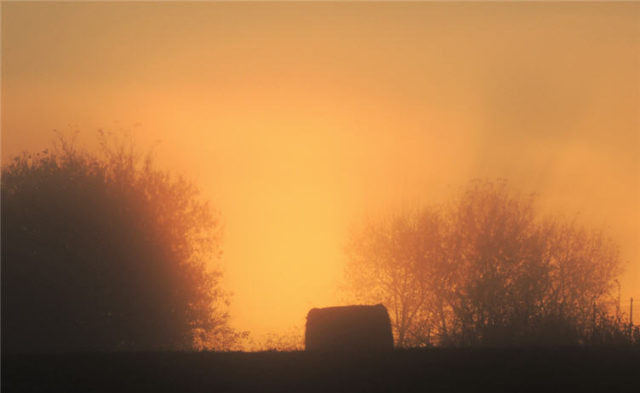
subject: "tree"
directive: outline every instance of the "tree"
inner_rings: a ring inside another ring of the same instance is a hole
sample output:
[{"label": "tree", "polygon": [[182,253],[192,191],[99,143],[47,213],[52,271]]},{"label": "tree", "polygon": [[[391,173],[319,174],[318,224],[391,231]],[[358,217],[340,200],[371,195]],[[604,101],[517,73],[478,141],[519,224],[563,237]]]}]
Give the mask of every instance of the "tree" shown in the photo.
[{"label": "tree", "polygon": [[244,335],[228,327],[228,295],[219,286],[220,273],[214,264],[220,256],[221,229],[218,213],[202,200],[195,186],[183,178],[155,169],[149,157],[141,161],[130,144],[115,142],[103,135],[101,154],[80,151],[63,139],[54,150],[20,156],[2,170],[2,351],[27,351],[126,350],[216,348],[230,346]]},{"label": "tree", "polygon": [[386,217],[367,223],[358,231],[354,231],[347,247],[348,261],[346,271],[349,287],[358,299],[372,304],[381,302],[389,310],[397,346],[401,347],[409,345],[428,344],[429,331],[436,317],[437,299],[433,290],[438,273],[438,265],[424,263],[425,258],[436,253],[440,248],[441,219],[434,211],[424,209]]},{"label": "tree", "polygon": [[345,271],[350,290],[358,299],[369,302],[383,302],[390,310],[397,346],[570,344],[592,342],[596,331],[611,319],[608,314],[615,279],[620,272],[620,261],[617,245],[602,233],[581,227],[572,221],[542,217],[535,205],[535,197],[517,194],[505,182],[475,181],[442,207],[424,207],[365,224],[353,233],[347,247],[348,262]]}]

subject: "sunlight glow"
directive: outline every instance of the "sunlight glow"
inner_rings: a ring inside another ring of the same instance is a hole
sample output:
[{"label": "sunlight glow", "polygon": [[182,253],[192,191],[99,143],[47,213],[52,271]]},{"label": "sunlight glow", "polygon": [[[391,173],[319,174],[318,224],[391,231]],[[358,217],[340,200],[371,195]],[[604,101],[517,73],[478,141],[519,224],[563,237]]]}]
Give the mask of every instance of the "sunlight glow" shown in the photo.
[{"label": "sunlight glow", "polygon": [[350,4],[328,3],[2,3],[2,163],[24,150],[43,150],[54,137],[52,128],[69,134],[79,129],[78,144],[95,145],[97,128],[131,131],[140,147],[154,146],[158,165],[194,179],[224,218],[224,283],[234,294],[231,311],[234,325],[257,334],[302,326],[308,308],[344,303],[339,287],[343,269],[343,248],[350,224],[393,207],[440,200],[453,188],[475,177],[504,177],[526,191],[538,192],[549,211],[581,212],[580,219],[607,226],[622,246],[623,259],[630,262],[622,282],[623,297],[640,299],[640,146],[639,5],[635,3],[600,4],[386,3]]}]

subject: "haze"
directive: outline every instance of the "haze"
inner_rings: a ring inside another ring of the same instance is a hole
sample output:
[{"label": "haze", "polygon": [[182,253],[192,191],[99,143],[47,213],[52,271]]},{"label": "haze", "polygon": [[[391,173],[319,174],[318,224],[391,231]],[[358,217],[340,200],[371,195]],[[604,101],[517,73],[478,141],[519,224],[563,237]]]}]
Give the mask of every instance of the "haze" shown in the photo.
[{"label": "haze", "polygon": [[37,151],[49,147],[55,129],[68,133],[79,130],[78,143],[95,147],[98,127],[110,131],[130,130],[141,148],[155,146],[157,164],[194,180],[225,218],[224,283],[234,294],[232,305],[233,325],[259,334],[301,326],[310,307],[338,304],[344,301],[338,289],[342,272],[342,249],[350,225],[370,215],[427,202],[442,201],[448,192],[476,177],[505,178],[522,190],[538,192],[545,209],[573,216],[597,226],[605,226],[619,242],[627,268],[621,284],[623,298],[640,298],[640,5],[636,3],[354,3],[4,3],[2,7],[2,163],[24,150]]}]

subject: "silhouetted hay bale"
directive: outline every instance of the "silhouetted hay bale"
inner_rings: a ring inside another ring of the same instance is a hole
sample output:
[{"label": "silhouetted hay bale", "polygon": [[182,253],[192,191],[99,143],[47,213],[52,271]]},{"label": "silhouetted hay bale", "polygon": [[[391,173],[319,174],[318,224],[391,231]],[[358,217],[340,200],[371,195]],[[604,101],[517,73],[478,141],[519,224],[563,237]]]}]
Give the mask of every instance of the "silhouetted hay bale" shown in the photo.
[{"label": "silhouetted hay bale", "polygon": [[393,350],[393,339],[390,321],[386,308],[381,304],[371,306],[361,305],[321,308],[315,308],[309,311],[307,318],[305,338],[305,350],[310,351],[384,351]]}]

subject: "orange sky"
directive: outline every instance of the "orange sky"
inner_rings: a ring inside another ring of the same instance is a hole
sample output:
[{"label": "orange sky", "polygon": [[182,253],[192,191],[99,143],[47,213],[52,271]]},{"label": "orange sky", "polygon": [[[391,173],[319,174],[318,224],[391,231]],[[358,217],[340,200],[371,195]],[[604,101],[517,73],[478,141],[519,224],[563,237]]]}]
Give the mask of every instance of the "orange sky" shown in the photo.
[{"label": "orange sky", "polygon": [[545,3],[366,3],[348,4],[326,3],[2,3],[2,163],[23,150],[41,150],[55,137],[50,130],[80,131],[79,142],[95,144],[96,129],[131,129],[141,147],[155,145],[159,166],[183,173],[196,181],[225,217],[224,259],[225,283],[235,294],[231,310],[235,326],[260,334],[302,325],[308,308],[338,303],[343,246],[348,226],[366,215],[436,199],[473,177],[503,177],[527,191],[538,191],[545,206],[552,211],[579,212],[588,223],[608,226],[629,264],[622,282],[623,296],[640,297],[640,3]]}]

